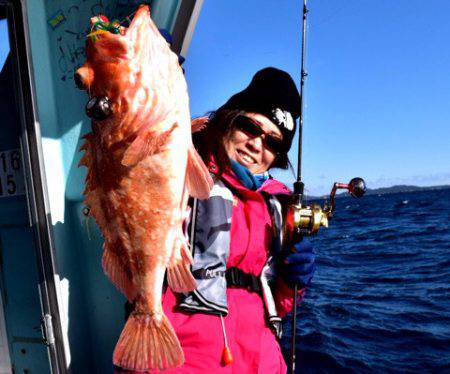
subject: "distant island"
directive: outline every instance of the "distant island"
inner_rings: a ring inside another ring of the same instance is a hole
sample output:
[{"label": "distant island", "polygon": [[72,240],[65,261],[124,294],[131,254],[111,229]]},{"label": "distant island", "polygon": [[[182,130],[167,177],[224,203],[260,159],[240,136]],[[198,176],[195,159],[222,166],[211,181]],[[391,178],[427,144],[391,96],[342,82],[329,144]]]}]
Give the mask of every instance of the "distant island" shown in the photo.
[{"label": "distant island", "polygon": [[[450,189],[450,185],[446,185],[430,186],[423,187],[411,185],[395,185],[395,186],[372,189],[368,188],[365,195],[378,195],[399,193],[410,192],[431,190],[435,190]],[[329,197],[329,195],[325,195],[321,196],[309,196],[309,199],[313,200],[316,199],[325,199]],[[336,194],[336,198],[345,197],[349,195],[345,190]]]},{"label": "distant island", "polygon": [[367,188],[366,195],[381,194],[389,194],[407,192],[421,191],[430,190],[436,190],[449,189],[450,185],[429,186],[423,187],[411,185],[394,185],[396,186],[378,188],[374,189]]}]

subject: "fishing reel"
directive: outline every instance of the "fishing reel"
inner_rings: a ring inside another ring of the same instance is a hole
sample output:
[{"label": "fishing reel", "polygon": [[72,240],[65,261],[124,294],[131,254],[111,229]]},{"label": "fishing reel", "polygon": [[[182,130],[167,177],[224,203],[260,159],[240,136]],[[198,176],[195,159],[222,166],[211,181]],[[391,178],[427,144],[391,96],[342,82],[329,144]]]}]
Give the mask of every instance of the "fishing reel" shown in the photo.
[{"label": "fishing reel", "polygon": [[362,178],[357,177],[352,179],[348,184],[340,183],[334,183],[329,199],[329,204],[325,203],[323,207],[318,204],[304,205],[301,202],[301,195],[295,194],[288,197],[282,204],[282,209],[284,220],[283,231],[284,241],[294,243],[300,241],[303,236],[308,236],[316,234],[321,227],[328,227],[329,221],[333,216],[335,208],[335,195],[338,189],[346,189],[354,198],[361,198],[366,191],[366,184]]}]

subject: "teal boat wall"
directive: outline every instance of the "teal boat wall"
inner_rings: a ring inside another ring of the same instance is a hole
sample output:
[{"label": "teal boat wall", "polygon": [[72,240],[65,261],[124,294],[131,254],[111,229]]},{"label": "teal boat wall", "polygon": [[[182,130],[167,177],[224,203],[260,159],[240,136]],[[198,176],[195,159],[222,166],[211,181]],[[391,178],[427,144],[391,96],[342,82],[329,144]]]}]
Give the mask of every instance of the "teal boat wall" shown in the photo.
[{"label": "teal boat wall", "polygon": [[[77,89],[73,80],[74,71],[85,62],[84,46],[89,28],[89,20],[93,15],[104,14],[110,18],[124,19],[136,10],[138,2],[118,0],[27,0],[27,12],[37,105],[51,214],[58,272],[56,276],[59,286],[59,297],[65,340],[67,361],[73,372],[106,373],[112,370],[112,353],[124,323],[124,299],[106,277],[101,268],[101,261],[103,240],[94,221],[83,216],[83,193],[86,169],[77,166],[82,155],[79,151],[82,135],[90,131],[90,120],[86,117],[84,109],[88,99],[86,93]],[[152,16],[159,28],[172,30],[181,1],[147,1],[151,7]]]},{"label": "teal boat wall", "polygon": [[[13,65],[12,53],[3,66],[0,60],[0,110],[2,135],[0,139],[0,173],[3,174],[0,180],[0,305],[3,309],[0,313],[0,318],[4,318],[4,325],[0,320],[1,336],[1,352],[0,373],[11,373],[12,366],[15,373],[24,373],[29,372],[48,373],[50,369],[47,347],[43,343],[43,339],[41,331],[41,318],[42,312],[39,294],[39,275],[37,265],[37,247],[33,229],[30,225],[25,189],[24,173],[21,161],[14,165],[11,156],[15,153],[14,160],[20,160],[20,114],[21,109],[16,98],[14,89],[18,81]],[[0,37],[8,39],[7,33],[1,32]],[[5,333],[8,345],[4,345]],[[5,174],[9,174],[6,180]]]}]

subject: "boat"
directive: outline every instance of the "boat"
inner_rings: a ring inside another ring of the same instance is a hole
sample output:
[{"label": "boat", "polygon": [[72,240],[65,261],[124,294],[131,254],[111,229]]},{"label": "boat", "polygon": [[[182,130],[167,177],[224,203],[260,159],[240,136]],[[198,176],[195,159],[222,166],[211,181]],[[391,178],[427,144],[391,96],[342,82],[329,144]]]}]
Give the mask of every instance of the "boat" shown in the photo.
[{"label": "boat", "polygon": [[[135,1],[115,0],[56,0],[52,1],[22,0],[0,0],[0,46],[1,50],[0,99],[1,118],[0,161],[0,373],[106,373],[112,371],[112,353],[124,323],[124,310],[125,300],[100,270],[103,240],[93,220],[89,219],[82,194],[86,169],[77,167],[80,157],[81,136],[89,130],[90,121],[83,112],[87,97],[76,88],[73,77],[75,71],[85,60],[84,46],[91,16],[101,14],[118,19],[126,26],[139,3]],[[138,2],[151,5],[153,19],[159,28],[167,30],[172,36],[172,49],[181,56],[186,55],[202,6],[203,0],[154,0]]]}]

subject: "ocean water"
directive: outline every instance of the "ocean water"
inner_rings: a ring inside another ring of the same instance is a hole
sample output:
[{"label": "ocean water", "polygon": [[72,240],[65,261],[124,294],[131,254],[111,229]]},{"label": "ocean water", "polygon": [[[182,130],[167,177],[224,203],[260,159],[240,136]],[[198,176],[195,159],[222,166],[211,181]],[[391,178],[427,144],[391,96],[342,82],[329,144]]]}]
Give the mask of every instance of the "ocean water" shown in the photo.
[{"label": "ocean water", "polygon": [[[359,200],[348,197],[337,199],[337,212],[328,229],[322,229],[313,240],[317,255],[317,270],[311,286],[304,301],[299,305],[297,331],[297,373],[375,372],[402,373],[450,373],[450,189],[441,190],[366,196]],[[288,361],[291,337],[290,318],[285,323],[282,345]]]}]

